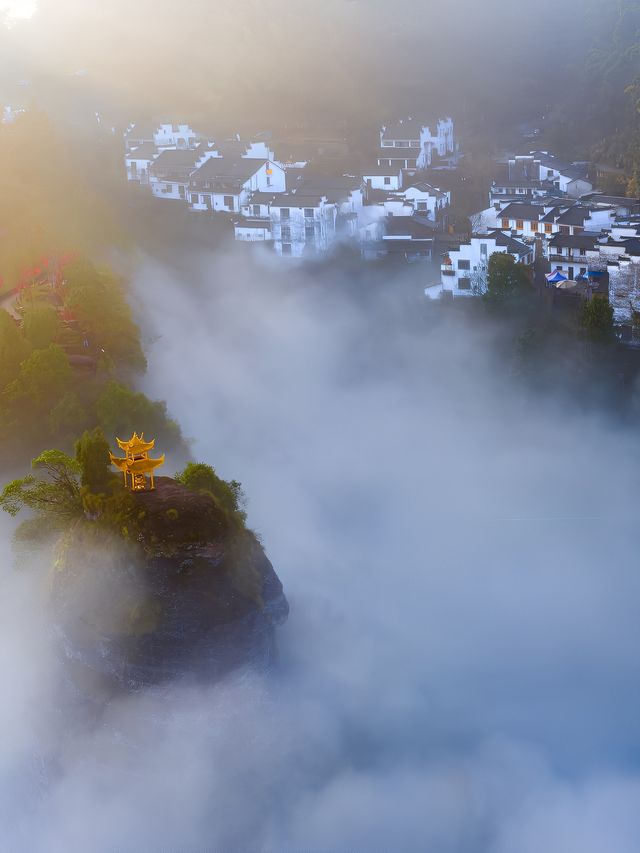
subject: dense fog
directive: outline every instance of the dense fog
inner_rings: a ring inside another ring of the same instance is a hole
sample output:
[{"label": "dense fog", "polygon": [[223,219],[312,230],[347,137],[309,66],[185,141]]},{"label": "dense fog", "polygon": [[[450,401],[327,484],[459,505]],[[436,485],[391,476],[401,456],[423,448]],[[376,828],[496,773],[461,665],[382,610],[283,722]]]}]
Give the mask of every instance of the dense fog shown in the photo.
[{"label": "dense fog", "polygon": [[585,52],[580,40],[564,37],[579,25],[589,36],[598,30],[603,8],[615,6],[615,0],[542,0],[526,11],[495,0],[478,5],[474,0],[458,0],[445,4],[427,0],[400,0],[391,6],[380,0],[326,0],[322,4],[276,0],[189,0],[182,15],[171,0],[142,0],[134,5],[117,0],[104,4],[82,0],[39,0],[36,16],[26,24],[17,24],[4,58],[64,113],[72,97],[76,109],[85,97],[87,110],[97,107],[118,120],[176,115],[198,122],[206,131],[271,130],[306,124],[335,135],[346,124],[360,126],[421,105],[426,112],[452,110],[460,121],[490,118],[500,124],[527,119],[554,101],[553,87],[562,78],[565,95],[578,84]]},{"label": "dense fog", "polygon": [[[640,472],[637,427],[609,410],[561,390],[572,378],[533,389],[518,369],[509,323],[424,299],[420,266],[368,267],[346,254],[303,265],[232,246],[210,251],[200,232],[151,214],[145,200],[126,201],[120,133],[130,120],[185,120],[206,134],[349,135],[352,154],[370,156],[382,120],[411,112],[453,115],[462,148],[489,159],[519,124],[582,101],[586,56],[596,43],[600,17],[616,0],[543,0],[525,9],[499,1],[327,0],[321,4],[288,0],[142,0],[137,3],[39,0],[36,16],[0,27],[0,102],[44,110],[55,125],[72,171],[90,174],[94,156],[86,116],[100,133],[94,180],[87,183],[127,233],[117,249],[101,219],[94,228],[105,240],[97,254],[131,275],[130,295],[150,368],[136,386],[154,400],[166,400],[196,460],[212,464],[222,478],[240,480],[248,498],[248,524],[259,536],[292,605],[289,620],[278,632],[279,662],[272,673],[244,669],[209,687],[186,680],[138,690],[91,713],[70,703],[48,602],[51,554],[31,554],[29,567],[16,570],[13,520],[0,516],[0,728],[0,849],[49,853],[125,850],[414,851],[461,853],[636,853],[640,836],[639,579],[635,556]],[[550,352],[545,377],[580,350],[572,338],[570,353]],[[569,126],[566,135],[578,159],[583,138]],[[184,464],[184,454],[168,454],[168,475]],[[573,35],[579,25],[589,32],[589,50]],[[579,108],[597,138],[601,129]]]},{"label": "dense fog", "polygon": [[201,256],[177,271],[147,259],[134,280],[137,305],[150,346],[148,387],[179,414],[196,458],[212,462],[223,476],[240,478],[250,498],[249,517],[285,585],[293,613],[280,635],[281,662],[273,677],[243,671],[209,690],[181,683],[138,693],[112,704],[97,725],[66,718],[57,710],[38,572],[19,575],[4,594],[1,643],[3,672],[2,834],[4,848],[55,851],[74,849],[428,849],[500,853],[635,850],[640,832],[637,723],[640,701],[636,683],[639,583],[634,558],[637,525],[633,508],[639,480],[635,435],[565,402],[528,395],[498,360],[492,332],[442,320],[426,328],[402,294],[403,276],[395,275],[387,294],[354,292],[338,274],[280,270],[239,256]]}]

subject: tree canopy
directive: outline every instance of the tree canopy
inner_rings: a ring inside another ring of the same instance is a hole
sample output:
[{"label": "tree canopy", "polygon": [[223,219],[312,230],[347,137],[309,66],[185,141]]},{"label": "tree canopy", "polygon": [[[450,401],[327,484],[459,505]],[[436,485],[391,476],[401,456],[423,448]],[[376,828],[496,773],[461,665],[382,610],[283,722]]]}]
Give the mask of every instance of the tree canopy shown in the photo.
[{"label": "tree canopy", "polygon": [[151,400],[128,386],[133,373],[143,371],[146,365],[138,329],[127,301],[125,282],[108,269],[98,268],[87,260],[79,259],[67,266],[61,281],[44,280],[23,290],[11,314],[0,308],[0,454],[13,458],[16,453],[31,456],[36,448],[50,441],[70,450],[75,436],[88,427],[100,426],[110,436],[144,430],[158,438],[166,449],[176,448],[182,441],[178,424],[167,416],[166,403]]},{"label": "tree canopy", "polygon": [[613,321],[614,315],[613,309],[606,298],[596,294],[591,300],[585,301],[582,307],[581,316],[581,325],[585,330],[590,340],[599,343],[605,343],[613,341],[615,337],[614,332],[614,325]]},{"label": "tree canopy", "polygon": [[487,298],[494,302],[506,303],[522,298],[531,293],[531,283],[529,271],[525,266],[516,262],[512,255],[505,253],[494,253],[490,256],[488,264]]}]

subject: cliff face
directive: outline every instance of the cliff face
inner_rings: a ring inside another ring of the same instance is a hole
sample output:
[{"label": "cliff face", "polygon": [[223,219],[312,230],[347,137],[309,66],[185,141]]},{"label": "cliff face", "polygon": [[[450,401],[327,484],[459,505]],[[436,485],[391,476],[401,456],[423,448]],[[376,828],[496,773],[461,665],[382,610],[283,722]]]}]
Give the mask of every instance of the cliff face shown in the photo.
[{"label": "cliff face", "polygon": [[242,664],[270,667],[276,656],[275,627],[285,621],[289,610],[282,585],[254,533],[231,526],[228,517],[208,494],[191,492],[170,478],[157,478],[155,491],[133,495],[136,525],[129,538],[96,536],[90,525],[69,533],[53,576],[52,597],[59,642],[72,683],[83,694],[97,701],[111,694],[177,678],[212,681]]}]

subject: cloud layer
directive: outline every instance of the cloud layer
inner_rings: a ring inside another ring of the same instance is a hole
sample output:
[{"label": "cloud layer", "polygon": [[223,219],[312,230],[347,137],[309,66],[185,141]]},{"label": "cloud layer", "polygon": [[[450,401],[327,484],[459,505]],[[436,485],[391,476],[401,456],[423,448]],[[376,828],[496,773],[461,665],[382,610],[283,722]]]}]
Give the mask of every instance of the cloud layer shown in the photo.
[{"label": "cloud layer", "polygon": [[[260,532],[292,605],[291,619],[280,632],[281,668],[270,678],[244,672],[207,691],[185,684],[131,696],[90,726],[51,722],[49,684],[40,680],[44,650],[25,644],[13,621],[3,628],[8,742],[0,786],[18,793],[3,825],[15,849],[107,849],[424,850],[501,853],[635,851],[640,835],[637,720],[639,712],[637,627],[639,606],[634,505],[638,487],[635,437],[601,415],[576,411],[565,401],[529,395],[499,360],[495,331],[434,313],[419,300],[419,276],[390,275],[383,289],[373,273],[348,276],[321,267],[286,271],[239,256],[201,256],[174,270],[145,262],[135,281],[150,347],[147,392],[165,398],[193,441],[194,456],[242,482],[250,498],[249,523]],[[39,777],[32,765],[39,755],[46,757],[41,795],[25,795]],[[28,727],[20,708],[39,698],[35,724]],[[19,767],[24,788],[11,784]]]}]

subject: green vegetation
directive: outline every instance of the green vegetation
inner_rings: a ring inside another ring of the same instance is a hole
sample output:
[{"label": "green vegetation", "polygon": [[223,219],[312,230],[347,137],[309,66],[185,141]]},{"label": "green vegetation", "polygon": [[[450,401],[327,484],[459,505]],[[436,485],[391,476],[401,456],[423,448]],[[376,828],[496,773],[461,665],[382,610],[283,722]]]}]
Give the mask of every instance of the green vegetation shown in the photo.
[{"label": "green vegetation", "polygon": [[168,418],[166,404],[161,401],[151,401],[142,393],[133,391],[122,383],[111,379],[104,386],[96,402],[96,414],[98,422],[108,435],[129,437],[134,431],[158,438],[164,447],[176,446],[180,440],[180,429],[176,422]]},{"label": "green vegetation", "polygon": [[493,253],[489,259],[488,266],[487,291],[486,299],[493,303],[508,303],[524,298],[532,293],[530,273],[528,268],[516,262],[512,255],[504,253]]},{"label": "green vegetation", "polygon": [[585,330],[589,339],[594,342],[599,343],[609,343],[615,340],[613,317],[613,309],[608,300],[601,296],[596,295],[590,301],[585,301],[582,307],[580,319],[582,326]]},{"label": "green vegetation", "polygon": [[86,260],[76,260],[65,267],[63,277],[51,276],[23,289],[13,306],[13,315],[0,308],[0,451],[9,459],[26,459],[45,443],[54,443],[71,452],[73,438],[88,427],[99,426],[111,437],[143,430],[156,438],[167,451],[180,446],[182,440],[177,423],[168,417],[165,403],[148,399],[145,395],[130,388],[128,383],[133,372],[144,371],[146,364],[140,341],[140,334],[127,301],[124,282],[109,269],[98,268]]},{"label": "green vegetation", "polygon": [[236,481],[227,482],[218,477],[213,467],[202,463],[189,463],[184,470],[176,474],[175,479],[190,490],[209,493],[214,499],[217,505],[226,515],[231,523],[236,526],[242,528],[246,520],[246,514],[244,510],[246,499],[240,483]]},{"label": "green vegetation", "polygon": [[96,353],[110,366],[120,366],[140,371],[146,369],[146,360],[141,349],[139,331],[133,320],[131,310],[127,302],[123,281],[107,269],[99,269],[85,259],[73,263],[65,269],[64,305]]},{"label": "green vegetation", "polygon": [[75,456],[81,470],[80,483],[93,493],[105,493],[112,483],[114,478],[109,459],[110,447],[101,428],[97,428],[90,432],[86,431],[75,445]]},{"label": "green vegetation", "polygon": [[[210,465],[190,463],[174,482],[165,478],[155,492],[131,493],[110,466],[108,442],[100,429],[85,432],[76,442],[74,457],[55,449],[45,451],[32,461],[32,472],[7,484],[0,494],[0,508],[14,517],[26,509],[31,516],[18,527],[16,542],[27,549],[36,544],[53,549],[56,556],[51,580],[53,595],[63,595],[84,584],[114,583],[114,594],[90,620],[103,631],[135,635],[153,630],[161,614],[161,597],[150,598],[145,594],[134,604],[129,600],[131,571],[146,572],[157,559],[164,561],[182,552],[192,569],[184,581],[215,583],[216,573],[224,575],[241,595],[262,606],[262,578],[255,565],[259,547],[256,537],[245,527],[244,497],[239,483],[222,481]],[[215,548],[216,560],[199,554],[198,547]],[[152,585],[156,574],[152,572],[146,579]],[[176,583],[184,583],[176,571]]]}]

